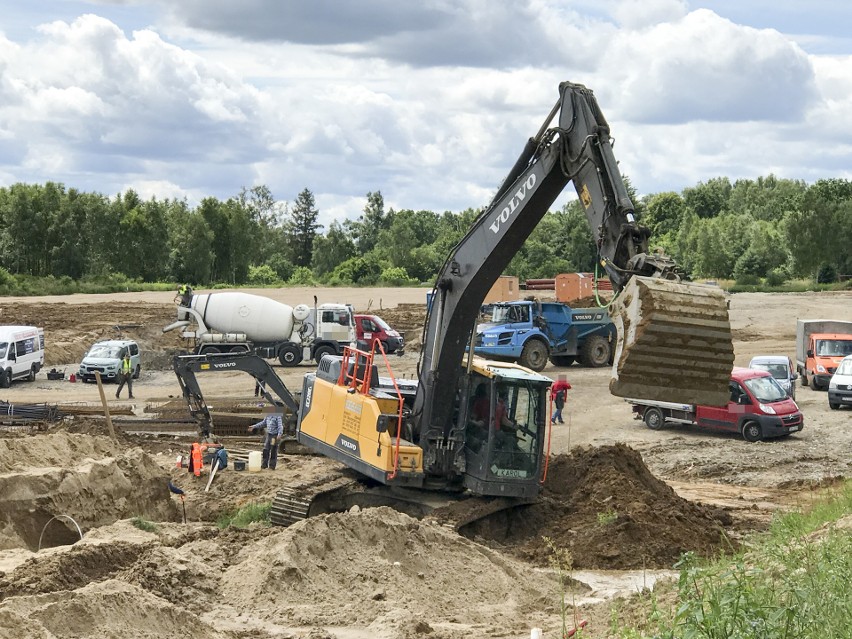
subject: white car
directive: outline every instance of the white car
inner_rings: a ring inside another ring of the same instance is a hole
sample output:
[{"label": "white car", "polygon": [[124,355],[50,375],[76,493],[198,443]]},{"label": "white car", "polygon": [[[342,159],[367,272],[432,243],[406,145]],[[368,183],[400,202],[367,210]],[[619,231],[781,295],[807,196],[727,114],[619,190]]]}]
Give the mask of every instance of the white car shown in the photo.
[{"label": "white car", "polygon": [[125,352],[130,352],[134,380],[138,378],[141,370],[141,359],[138,344],[131,340],[107,340],[95,343],[86,354],[81,362],[78,373],[78,378],[85,382],[95,381],[95,371],[99,372],[103,381],[118,381]]},{"label": "white car", "polygon": [[840,363],[830,380],[828,388],[828,400],[830,408],[835,410],[840,408],[841,405],[848,405],[852,406],[852,355],[847,355]]},{"label": "white car", "polygon": [[799,377],[794,371],[792,362],[789,357],[782,355],[760,355],[752,358],[747,368],[768,371],[785,391],[789,397],[795,400],[795,382]]}]

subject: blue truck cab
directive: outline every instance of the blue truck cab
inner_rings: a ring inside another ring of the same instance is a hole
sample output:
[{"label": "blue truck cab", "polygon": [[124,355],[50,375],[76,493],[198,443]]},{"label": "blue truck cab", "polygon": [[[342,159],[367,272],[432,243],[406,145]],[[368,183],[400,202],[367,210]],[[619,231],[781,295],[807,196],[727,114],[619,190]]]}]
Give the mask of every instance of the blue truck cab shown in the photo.
[{"label": "blue truck cab", "polygon": [[576,360],[585,366],[600,367],[611,363],[616,336],[615,328],[606,310],[601,308],[588,308],[574,309],[563,303],[526,300],[490,304],[490,321],[477,325],[474,349],[476,354],[485,357],[516,362],[535,371],[543,370],[549,359],[555,366],[570,366]]}]

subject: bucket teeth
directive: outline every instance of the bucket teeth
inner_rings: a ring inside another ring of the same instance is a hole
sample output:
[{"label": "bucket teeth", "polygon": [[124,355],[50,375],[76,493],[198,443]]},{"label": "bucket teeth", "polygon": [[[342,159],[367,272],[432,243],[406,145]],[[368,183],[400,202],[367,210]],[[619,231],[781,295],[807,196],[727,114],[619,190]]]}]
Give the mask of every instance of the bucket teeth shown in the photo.
[{"label": "bucket teeth", "polygon": [[618,334],[610,390],[615,396],[690,404],[725,406],[730,396],[729,383],[734,357],[727,305],[722,290],[712,286],[633,276],[609,310]]}]

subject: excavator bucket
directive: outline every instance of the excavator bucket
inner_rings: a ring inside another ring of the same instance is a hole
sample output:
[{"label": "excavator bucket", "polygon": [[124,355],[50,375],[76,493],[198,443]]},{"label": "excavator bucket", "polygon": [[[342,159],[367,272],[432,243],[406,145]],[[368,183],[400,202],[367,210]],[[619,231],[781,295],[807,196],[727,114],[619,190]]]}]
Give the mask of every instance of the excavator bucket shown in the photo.
[{"label": "excavator bucket", "polygon": [[629,398],[719,406],[726,405],[730,396],[729,383],[734,357],[727,303],[721,290],[710,286],[644,277],[633,276],[609,309],[618,334],[610,390],[615,395]]}]

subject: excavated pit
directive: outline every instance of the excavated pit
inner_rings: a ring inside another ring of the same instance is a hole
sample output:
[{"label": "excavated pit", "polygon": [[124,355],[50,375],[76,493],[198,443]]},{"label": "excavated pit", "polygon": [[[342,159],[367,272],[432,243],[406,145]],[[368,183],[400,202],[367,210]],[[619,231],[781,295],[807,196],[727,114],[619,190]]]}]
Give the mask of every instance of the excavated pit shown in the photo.
[{"label": "excavated pit", "polygon": [[559,455],[551,458],[546,482],[538,502],[514,511],[504,511],[468,526],[461,531],[467,536],[497,543],[508,552],[535,564],[545,566],[553,559],[553,550],[544,538],[550,539],[556,547],[571,551],[575,568],[622,569],[649,568],[671,568],[683,553],[690,551],[709,557],[735,546],[727,537],[720,522],[728,519],[727,514],[684,500],[673,489],[650,473],[638,452],[622,444],[610,446],[574,449],[570,455]]},{"label": "excavated pit", "polygon": [[683,403],[726,406],[730,394],[728,384],[734,360],[730,323],[723,291],[715,287],[634,276],[613,304],[610,312],[618,334],[609,391],[620,397]]}]

